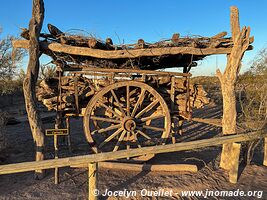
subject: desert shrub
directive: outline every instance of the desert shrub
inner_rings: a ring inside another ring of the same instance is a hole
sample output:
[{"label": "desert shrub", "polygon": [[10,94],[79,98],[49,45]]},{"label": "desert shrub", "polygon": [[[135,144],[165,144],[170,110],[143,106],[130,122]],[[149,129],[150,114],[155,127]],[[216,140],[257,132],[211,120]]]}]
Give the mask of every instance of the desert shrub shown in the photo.
[{"label": "desert shrub", "polygon": [[53,65],[41,65],[40,68],[39,78],[42,79],[46,79],[54,77],[58,76],[57,75],[56,71],[56,67]]},{"label": "desert shrub", "polygon": [[[22,62],[21,62],[25,54],[25,50],[19,49],[12,49],[12,40],[15,38],[11,36],[8,36],[4,38],[0,38],[0,94],[6,94],[11,93],[18,89],[20,89],[20,87],[15,80],[16,78],[17,70],[22,66],[20,66]],[[1,31],[0,29],[0,33],[1,35]]]},{"label": "desert shrub", "polygon": [[[240,127],[246,131],[262,129],[266,130],[267,124],[267,63],[267,49],[262,49],[252,63],[251,68],[246,72],[240,76],[237,85],[238,100],[241,110],[239,114],[238,121]],[[246,143],[244,159],[247,164],[250,164],[252,160],[254,152],[256,148],[261,142],[261,140],[257,140],[255,141],[251,141]]]},{"label": "desert shrub", "polygon": [[243,122],[246,129],[260,129],[265,126],[267,119],[267,60],[267,49],[263,49],[259,54],[252,64],[251,68],[246,72],[242,75],[239,78],[237,86],[238,100],[240,105],[241,111],[239,117],[239,121]]}]

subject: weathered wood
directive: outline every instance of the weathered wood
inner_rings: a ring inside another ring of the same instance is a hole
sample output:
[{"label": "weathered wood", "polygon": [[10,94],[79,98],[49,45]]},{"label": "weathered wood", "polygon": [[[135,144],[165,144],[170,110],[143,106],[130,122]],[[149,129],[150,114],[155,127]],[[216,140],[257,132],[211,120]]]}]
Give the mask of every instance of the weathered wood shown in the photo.
[{"label": "weathered wood", "polygon": [[211,37],[211,39],[215,39],[222,38],[227,35],[227,32],[223,31],[225,32],[221,32]]},{"label": "weathered wood", "polygon": [[241,146],[242,145],[238,143],[234,143],[233,142],[232,147],[230,154],[228,154],[229,158],[228,157],[230,165],[229,168],[229,181],[232,183],[237,183],[238,177],[239,161]]},{"label": "weathered wood", "polygon": [[239,15],[239,11],[237,7],[233,6],[231,6],[230,9],[230,21],[232,36],[234,43],[240,33],[240,28]]},{"label": "weathered wood", "polygon": [[102,153],[71,157],[48,160],[33,162],[28,162],[12,164],[4,165],[0,165],[0,174],[8,174],[22,172],[44,169],[52,169],[56,167],[63,167],[68,166],[79,165],[85,163],[98,162],[118,159],[130,157],[140,156],[146,154],[155,154],[171,152],[182,151],[203,148],[205,147],[221,145],[225,143],[241,142],[254,140],[266,137],[267,136],[267,132],[259,131],[235,135],[227,135],[225,136],[188,142],[179,143],[140,148],[128,150],[123,150],[115,152]]},{"label": "weathered wood", "polygon": [[[222,124],[223,134],[228,135],[226,134],[231,134],[236,133],[236,118],[237,114],[236,109],[235,86],[238,74],[240,70],[242,58],[249,45],[250,27],[245,27],[240,31],[238,11],[237,7],[231,7],[231,26],[232,34],[234,45],[231,52],[227,57],[227,65],[223,74],[221,72],[219,69],[216,72],[221,84],[223,100],[223,115]],[[229,161],[227,156],[230,151],[232,147],[231,144],[225,144],[223,148],[220,167],[224,167]]]},{"label": "weathered wood", "polygon": [[[44,160],[44,133],[40,116],[37,109],[37,104],[36,100],[35,87],[37,80],[39,72],[39,58],[40,54],[39,47],[39,37],[42,26],[44,15],[44,5],[42,0],[33,0],[33,8],[32,17],[29,24],[29,38],[30,36],[29,45],[29,61],[26,76],[23,83],[23,89],[25,101],[25,104],[29,122],[31,129],[32,134],[36,147],[36,161]],[[40,179],[44,177],[44,171],[38,170],[35,175],[35,178]]]},{"label": "weathered wood", "polygon": [[267,166],[267,137],[265,137],[264,142],[264,156],[263,165]]},{"label": "weathered wood", "polygon": [[[203,55],[224,54],[230,54],[233,48],[205,48],[183,47],[173,47],[171,48],[167,47],[155,48],[137,49],[117,50],[111,51],[113,50],[107,50],[93,49],[84,47],[80,47],[67,45],[63,45],[58,43],[40,42],[40,45],[43,51],[48,50],[48,49],[55,52],[60,52],[74,55],[89,56],[97,58],[106,59],[111,59],[132,58],[136,58],[150,56],[174,55],[181,54],[187,54],[203,56]],[[12,43],[14,48],[29,48],[29,41],[25,40],[14,40]],[[245,49],[249,50],[250,48]]]},{"label": "weathered wood", "polygon": [[110,42],[108,43],[104,43],[99,40],[98,40],[94,38],[90,38],[89,40],[88,38],[88,46],[93,49],[96,49],[109,50],[107,49],[111,50],[115,48],[113,47],[109,44],[109,43],[113,41],[107,40],[107,42]]},{"label": "weathered wood", "polygon": [[222,127],[221,119],[216,119],[208,118],[210,119],[198,118],[192,118],[192,121],[194,121],[202,123],[210,124],[215,126]]},{"label": "weathered wood", "polygon": [[180,36],[180,34],[179,33],[175,33],[174,35],[173,33],[172,39],[171,39],[173,43],[178,43]]},{"label": "weathered wood", "polygon": [[[197,166],[196,165],[188,164],[137,164],[129,163],[109,162],[99,162],[98,165],[99,169],[103,168],[106,169],[133,171],[141,172],[142,171],[161,172],[183,172],[181,171],[188,172],[197,172],[198,170]],[[79,164],[81,165],[76,165],[70,167],[77,168],[85,168],[89,165],[85,164]]]},{"label": "weathered wood", "polygon": [[96,191],[98,188],[97,184],[98,178],[98,163],[89,163],[88,166],[88,200],[97,200],[97,198],[98,200]]},{"label": "weathered wood", "polygon": [[59,36],[63,35],[63,32],[60,30],[55,26],[51,24],[47,24],[47,27],[51,35],[55,37],[59,37]]},{"label": "weathered wood", "polygon": [[230,143],[225,143],[227,144],[223,144],[222,149],[220,164],[220,166],[222,169],[229,170],[230,168],[230,164],[229,155],[232,150],[232,144]]}]

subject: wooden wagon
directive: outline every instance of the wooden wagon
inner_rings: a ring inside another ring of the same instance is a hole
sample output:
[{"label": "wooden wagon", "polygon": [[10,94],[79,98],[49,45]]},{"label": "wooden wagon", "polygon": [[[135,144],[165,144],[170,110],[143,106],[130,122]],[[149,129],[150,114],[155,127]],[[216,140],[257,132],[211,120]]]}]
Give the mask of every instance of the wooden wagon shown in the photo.
[{"label": "wooden wagon", "polygon": [[[173,34],[172,38],[154,43],[148,43],[140,38],[136,44],[122,45],[114,45],[110,37],[104,42],[95,38],[75,35],[68,35],[49,23],[48,28],[51,34],[40,34],[43,39],[40,43],[42,52],[52,57],[53,63],[57,65],[58,77],[42,81],[37,92],[39,98],[47,108],[57,110],[59,120],[62,116],[82,116],[85,135],[94,152],[106,152],[154,145],[165,144],[169,138],[175,143],[175,133],[181,133],[181,122],[186,119],[191,120],[193,107],[199,108],[207,104],[209,100],[206,93],[200,85],[190,84],[190,68],[196,66],[196,61],[200,60],[209,55],[216,54],[229,54],[233,45],[233,38],[225,38],[226,32],[220,33],[212,37],[182,37],[178,34]],[[22,35],[26,40],[13,41],[13,47],[29,48],[29,41],[28,30],[24,30]],[[183,67],[182,73],[161,71],[162,68]]]}]

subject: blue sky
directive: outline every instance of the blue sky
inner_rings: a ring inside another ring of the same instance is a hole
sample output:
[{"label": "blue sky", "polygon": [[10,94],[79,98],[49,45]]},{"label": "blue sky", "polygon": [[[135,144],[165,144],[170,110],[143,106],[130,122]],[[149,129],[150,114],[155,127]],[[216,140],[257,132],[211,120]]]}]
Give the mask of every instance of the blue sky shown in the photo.
[{"label": "blue sky", "polygon": [[[43,28],[43,32],[47,32],[46,23],[51,23],[57,26],[64,31],[82,30],[82,34],[90,34],[103,39],[110,36],[117,43],[132,43],[141,38],[149,42],[154,42],[164,38],[170,38],[174,32],[178,32],[183,36],[192,35],[211,36],[223,31],[230,33],[230,6],[234,5],[238,7],[240,12],[240,22],[241,26],[250,26],[252,30],[250,34],[255,36],[254,50],[246,53],[244,57],[242,71],[248,68],[251,61],[256,55],[259,50],[267,46],[267,1],[263,0],[254,1],[248,0],[216,0],[200,0],[202,1],[192,0],[136,0],[132,1],[120,0],[78,0],[74,1],[62,0],[44,0],[45,6],[45,19]],[[3,29],[2,37],[8,34],[15,35],[19,35],[20,32],[19,27],[27,27],[31,14],[32,0],[9,0],[1,2],[0,19],[0,25]],[[191,72],[195,75],[213,75],[217,67],[223,69],[225,66],[225,56],[212,56],[200,62],[198,67]]]}]

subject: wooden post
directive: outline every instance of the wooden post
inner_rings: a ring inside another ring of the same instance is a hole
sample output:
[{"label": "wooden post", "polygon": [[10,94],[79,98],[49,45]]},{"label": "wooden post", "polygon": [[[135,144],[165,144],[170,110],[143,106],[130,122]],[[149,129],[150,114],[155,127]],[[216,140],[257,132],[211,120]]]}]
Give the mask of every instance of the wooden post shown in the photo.
[{"label": "wooden post", "polygon": [[98,163],[94,162],[95,163],[89,163],[88,166],[88,199],[91,200],[96,200],[99,198],[96,196],[100,195],[98,193],[98,191],[99,193],[97,184],[98,178]]},{"label": "wooden post", "polygon": [[68,149],[70,154],[72,154],[71,142],[70,135],[70,117],[68,116],[66,116],[66,127],[68,130],[68,134],[67,138],[68,142]]},{"label": "wooden post", "polygon": [[267,137],[265,137],[264,142],[265,140],[264,145],[264,156],[263,165],[267,166]]},{"label": "wooden post", "polygon": [[228,156],[229,162],[229,181],[232,183],[237,183],[238,177],[239,161],[241,146],[241,144],[237,143],[232,143],[232,147],[231,152]]},{"label": "wooden post", "polygon": [[[40,54],[39,45],[39,37],[42,26],[44,15],[44,5],[42,0],[33,0],[33,4],[32,17],[29,24],[29,38],[30,36],[29,44],[29,61],[25,78],[23,84],[23,89],[26,109],[31,130],[32,134],[36,147],[36,161],[44,160],[44,133],[41,119],[37,109],[37,103],[35,91],[35,88],[38,77],[39,71],[39,58]],[[44,170],[38,170],[35,174],[35,179],[42,179],[44,175]]]},{"label": "wooden post", "polygon": [[[238,74],[240,70],[241,65],[241,61],[245,51],[248,49],[249,43],[250,27],[244,27],[241,32],[239,22],[239,13],[237,7],[231,7],[231,16],[230,14],[231,22],[231,28],[234,45],[230,54],[227,55],[227,65],[223,74],[221,72],[219,69],[216,72],[221,84],[222,93],[223,99],[223,109],[222,130],[224,135],[232,134],[236,134],[236,116],[237,114],[236,109],[235,86]],[[229,160],[228,156],[231,151],[233,147],[231,143],[223,145],[220,166],[225,169],[229,169]]]},{"label": "wooden post", "polygon": [[[58,144],[57,139],[57,135],[54,135],[54,145],[55,155],[55,159],[58,159],[58,149],[57,142]],[[55,180],[55,184],[58,184],[59,182],[59,170],[58,169],[60,168],[56,167],[55,170],[55,175],[54,173],[55,177],[54,176]]]}]

